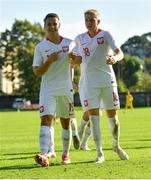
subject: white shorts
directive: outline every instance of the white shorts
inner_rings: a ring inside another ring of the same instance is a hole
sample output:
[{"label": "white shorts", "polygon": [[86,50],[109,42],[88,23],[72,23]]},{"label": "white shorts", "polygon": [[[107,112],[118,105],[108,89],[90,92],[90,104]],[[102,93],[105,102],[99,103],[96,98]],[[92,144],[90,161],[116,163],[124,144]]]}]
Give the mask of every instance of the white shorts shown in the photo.
[{"label": "white shorts", "polygon": [[74,111],[73,98],[73,94],[69,95],[63,95],[59,96],[53,95],[46,96],[46,94],[44,94],[40,96],[40,116],[48,115],[52,115],[54,116],[55,114],[58,119],[60,117],[65,118],[69,118],[74,116]]},{"label": "white shorts", "polygon": [[80,96],[81,103],[84,111],[87,111],[91,109],[99,108],[107,110],[114,109],[118,109],[120,108],[120,104],[119,99],[117,87],[105,87],[101,88],[80,88],[79,92]]}]

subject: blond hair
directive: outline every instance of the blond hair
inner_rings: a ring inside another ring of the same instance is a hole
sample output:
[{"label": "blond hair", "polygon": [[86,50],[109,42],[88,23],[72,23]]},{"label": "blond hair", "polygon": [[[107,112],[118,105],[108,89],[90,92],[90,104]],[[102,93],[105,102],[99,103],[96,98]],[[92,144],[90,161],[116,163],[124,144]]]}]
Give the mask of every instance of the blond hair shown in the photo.
[{"label": "blond hair", "polygon": [[91,14],[95,15],[99,20],[100,18],[100,14],[98,10],[94,9],[90,9],[86,11],[85,10],[84,15]]}]

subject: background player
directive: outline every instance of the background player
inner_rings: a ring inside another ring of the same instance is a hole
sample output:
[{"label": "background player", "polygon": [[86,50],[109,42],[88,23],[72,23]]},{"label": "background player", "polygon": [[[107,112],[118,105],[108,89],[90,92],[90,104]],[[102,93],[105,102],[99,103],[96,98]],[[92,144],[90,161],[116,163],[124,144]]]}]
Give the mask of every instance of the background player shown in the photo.
[{"label": "background player", "polygon": [[128,108],[133,109],[133,98],[132,94],[128,91],[126,97],[125,112]]}]

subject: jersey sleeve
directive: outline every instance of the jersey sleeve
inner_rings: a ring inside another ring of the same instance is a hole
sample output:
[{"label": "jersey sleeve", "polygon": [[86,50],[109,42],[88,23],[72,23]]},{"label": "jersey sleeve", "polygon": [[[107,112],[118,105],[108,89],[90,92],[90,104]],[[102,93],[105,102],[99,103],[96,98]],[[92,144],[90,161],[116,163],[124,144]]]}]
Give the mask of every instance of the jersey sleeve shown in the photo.
[{"label": "jersey sleeve", "polygon": [[105,38],[110,46],[111,46],[111,48],[113,51],[118,48],[116,44],[115,45],[115,41],[111,34],[107,31],[105,31]]},{"label": "jersey sleeve", "polygon": [[71,41],[70,45],[70,49],[69,52],[73,52],[74,49],[76,44],[75,43],[74,41]]},{"label": "jersey sleeve", "polygon": [[35,48],[34,55],[33,62],[32,66],[41,66],[43,62],[43,58],[39,47],[38,44]]},{"label": "jersey sleeve", "polygon": [[72,52],[76,53],[77,56],[82,56],[81,52],[80,41],[78,36],[74,39],[75,45],[72,51]]}]

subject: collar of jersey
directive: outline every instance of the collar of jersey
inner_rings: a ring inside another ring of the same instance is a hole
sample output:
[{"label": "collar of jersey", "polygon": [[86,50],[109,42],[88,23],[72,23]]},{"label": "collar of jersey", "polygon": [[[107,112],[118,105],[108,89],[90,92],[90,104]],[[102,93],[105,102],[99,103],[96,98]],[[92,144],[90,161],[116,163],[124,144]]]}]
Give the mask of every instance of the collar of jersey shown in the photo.
[{"label": "collar of jersey", "polygon": [[[101,29],[98,29],[94,37],[95,37],[98,33],[102,31]],[[92,37],[91,37],[90,32],[89,34],[89,30],[87,33],[91,39],[92,38],[94,38]]]},{"label": "collar of jersey", "polygon": [[[61,36],[59,36],[60,40],[58,44],[60,44],[64,38]],[[54,42],[47,38],[46,39],[46,40],[52,43],[57,44],[55,43]]]}]

